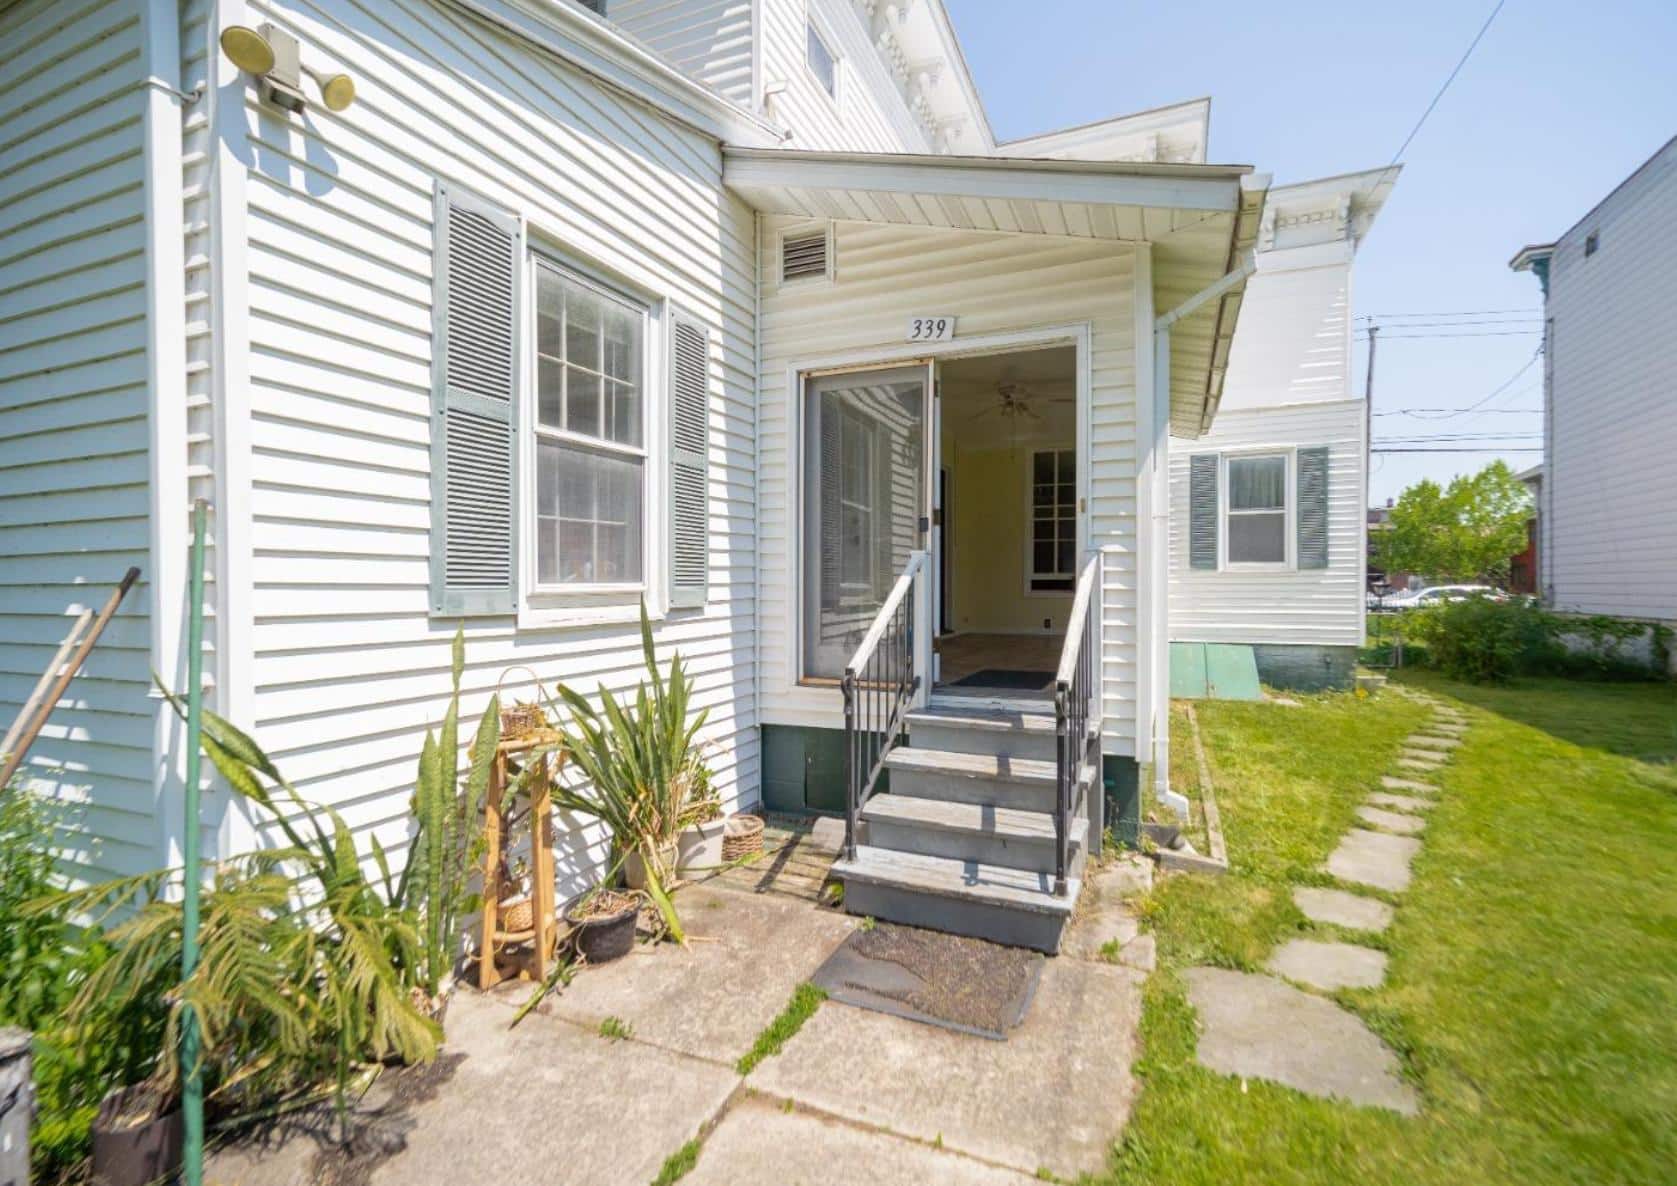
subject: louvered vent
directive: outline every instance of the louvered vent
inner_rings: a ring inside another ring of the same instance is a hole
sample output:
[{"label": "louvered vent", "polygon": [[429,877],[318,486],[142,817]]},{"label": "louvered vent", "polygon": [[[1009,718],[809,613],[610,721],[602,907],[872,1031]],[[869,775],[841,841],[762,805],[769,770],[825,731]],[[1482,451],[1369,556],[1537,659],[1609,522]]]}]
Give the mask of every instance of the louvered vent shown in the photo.
[{"label": "louvered vent", "polygon": [[825,228],[811,231],[785,235],[782,241],[782,281],[824,277],[828,270],[828,237]]},{"label": "louvered vent", "polygon": [[672,605],[676,607],[702,607],[707,600],[709,540],[708,505],[708,403],[709,337],[704,325],[679,312],[672,318],[670,382],[671,448],[670,578]]}]

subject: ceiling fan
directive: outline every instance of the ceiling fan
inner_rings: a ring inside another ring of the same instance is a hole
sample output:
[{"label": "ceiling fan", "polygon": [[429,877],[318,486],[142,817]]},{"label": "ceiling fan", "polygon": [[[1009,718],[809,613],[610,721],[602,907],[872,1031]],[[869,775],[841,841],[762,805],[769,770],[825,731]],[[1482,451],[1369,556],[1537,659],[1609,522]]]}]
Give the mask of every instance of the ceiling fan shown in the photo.
[{"label": "ceiling fan", "polygon": [[995,413],[1016,424],[1021,419],[1040,421],[1044,418],[1032,404],[1040,402],[1053,403],[1073,403],[1073,396],[1043,397],[1015,380],[1013,369],[1005,368],[995,388],[995,401],[967,418],[972,421]]}]

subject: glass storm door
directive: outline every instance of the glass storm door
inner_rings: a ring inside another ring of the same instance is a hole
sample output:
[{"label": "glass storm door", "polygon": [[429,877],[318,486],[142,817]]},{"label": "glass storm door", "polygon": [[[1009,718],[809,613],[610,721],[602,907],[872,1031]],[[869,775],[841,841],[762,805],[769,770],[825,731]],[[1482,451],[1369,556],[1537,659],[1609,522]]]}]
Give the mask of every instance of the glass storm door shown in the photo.
[{"label": "glass storm door", "polygon": [[930,546],[928,504],[930,394],[929,367],[920,365],[812,377],[806,381],[804,396],[804,485],[803,674],[808,677],[838,680],[913,551]]}]

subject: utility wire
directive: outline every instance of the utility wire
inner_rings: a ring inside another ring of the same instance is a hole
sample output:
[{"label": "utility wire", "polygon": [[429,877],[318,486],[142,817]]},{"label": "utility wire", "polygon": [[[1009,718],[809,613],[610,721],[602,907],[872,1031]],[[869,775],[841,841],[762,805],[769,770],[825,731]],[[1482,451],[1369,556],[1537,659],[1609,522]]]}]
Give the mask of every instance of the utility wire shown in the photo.
[{"label": "utility wire", "polygon": [[1388,169],[1397,163],[1438,105],[1449,88],[1453,83],[1504,6],[1507,0],[1498,0],[1495,5],[1457,63],[1389,162]]},{"label": "utility wire", "polygon": [[[1432,332],[1414,333],[1390,332],[1382,331],[1381,340],[1404,339],[1473,338],[1515,336],[1541,336],[1543,329],[1533,329],[1498,331],[1475,330],[1460,332]],[[1366,331],[1358,331],[1360,337],[1367,339]]]},{"label": "utility wire", "polygon": [[1542,306],[1507,309],[1455,311],[1424,311],[1364,314],[1358,315],[1360,319],[1397,319],[1419,317],[1449,317],[1490,316],[1524,314],[1540,315],[1544,311]]}]

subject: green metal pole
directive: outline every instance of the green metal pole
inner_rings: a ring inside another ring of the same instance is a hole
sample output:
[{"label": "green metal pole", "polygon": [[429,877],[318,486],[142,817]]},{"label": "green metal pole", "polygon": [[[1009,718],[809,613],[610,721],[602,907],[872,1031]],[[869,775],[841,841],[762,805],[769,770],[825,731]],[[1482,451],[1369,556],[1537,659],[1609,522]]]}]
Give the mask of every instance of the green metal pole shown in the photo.
[{"label": "green metal pole", "polygon": [[[183,913],[182,981],[192,975],[198,959],[201,867],[200,842],[200,765],[202,692],[202,656],[205,534],[207,503],[197,498],[192,510],[193,538],[190,571],[186,756],[183,860],[185,871]],[[201,1186],[204,1130],[202,1079],[198,1030],[190,1010],[183,1017],[180,1058],[184,1070],[183,1109],[184,1132],[183,1173],[186,1186]]]}]

